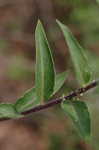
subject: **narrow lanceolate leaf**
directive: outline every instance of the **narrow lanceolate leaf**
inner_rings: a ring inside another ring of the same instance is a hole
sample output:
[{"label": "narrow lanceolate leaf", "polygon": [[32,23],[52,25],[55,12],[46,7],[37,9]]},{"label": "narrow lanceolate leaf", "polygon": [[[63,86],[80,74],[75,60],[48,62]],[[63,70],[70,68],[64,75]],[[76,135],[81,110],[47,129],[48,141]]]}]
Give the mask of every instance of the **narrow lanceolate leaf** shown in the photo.
[{"label": "narrow lanceolate leaf", "polygon": [[57,91],[58,93],[58,91],[63,85],[66,79],[67,79],[68,73],[67,71],[60,73],[55,76],[55,83],[54,87],[53,96]]},{"label": "narrow lanceolate leaf", "polygon": [[88,83],[89,81],[90,83],[91,77],[91,69],[88,63],[88,60],[86,54],[85,56],[85,51],[80,45],[75,38],[68,28],[68,27],[63,24],[59,21],[57,21],[57,22],[61,29],[64,35],[66,41],[69,48],[73,64],[74,64],[75,70],[77,77],[78,80],[81,85],[84,85]]},{"label": "narrow lanceolate leaf", "polygon": [[84,102],[80,101],[74,101],[66,100],[66,101],[62,103],[62,108],[67,115],[71,118],[76,128],[77,129],[80,136],[87,140],[88,139],[90,138],[91,129],[90,125],[91,127],[90,122],[90,117],[87,106]]},{"label": "narrow lanceolate leaf", "polygon": [[23,112],[32,108],[36,105],[38,104],[36,100],[36,97],[35,88],[32,88],[30,89],[21,97],[16,101],[15,107],[18,112]]},{"label": "narrow lanceolate leaf", "polygon": [[53,93],[54,85],[54,76],[55,76],[54,72],[54,68],[53,61],[50,48],[44,31],[43,27],[40,21],[39,20],[36,28],[35,36],[36,44],[36,76],[35,74],[36,79],[35,83],[36,87],[36,96],[37,100],[41,102],[41,104],[44,100],[48,100],[52,93]]},{"label": "narrow lanceolate leaf", "polygon": [[19,118],[23,116],[17,112],[13,104],[0,104],[0,118]]}]

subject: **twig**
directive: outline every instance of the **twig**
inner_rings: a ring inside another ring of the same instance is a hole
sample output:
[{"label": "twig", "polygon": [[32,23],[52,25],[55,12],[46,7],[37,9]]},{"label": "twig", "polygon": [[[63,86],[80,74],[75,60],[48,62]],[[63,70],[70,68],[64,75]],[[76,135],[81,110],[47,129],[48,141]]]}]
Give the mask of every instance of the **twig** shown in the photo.
[{"label": "twig", "polygon": [[[61,98],[54,99],[49,101],[49,102],[42,105],[38,105],[29,110],[23,112],[20,114],[24,115],[24,118],[27,114],[28,115],[32,113],[37,112],[41,110],[44,110],[57,104],[61,103],[63,101],[63,97],[59,97]],[[94,88],[99,84],[99,80],[95,81],[92,82],[88,85],[84,87],[78,89],[69,94],[70,95],[64,96],[65,101],[66,100],[68,99],[69,100],[78,96],[81,94],[83,94],[87,92],[89,90]],[[0,121],[8,120],[12,118],[1,118]]]}]

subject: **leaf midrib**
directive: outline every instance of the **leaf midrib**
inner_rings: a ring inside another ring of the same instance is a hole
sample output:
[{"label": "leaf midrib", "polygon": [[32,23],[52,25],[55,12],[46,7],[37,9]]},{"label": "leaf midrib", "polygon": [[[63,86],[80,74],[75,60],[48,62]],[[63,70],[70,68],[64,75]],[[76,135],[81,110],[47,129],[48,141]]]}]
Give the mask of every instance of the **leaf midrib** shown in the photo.
[{"label": "leaf midrib", "polygon": [[[43,82],[41,83],[41,99],[40,100],[42,102],[44,100],[44,69],[43,69],[43,59],[40,59],[41,62],[40,62],[41,63],[41,76],[42,76],[41,82]],[[39,43],[40,43],[39,45],[42,43],[40,42],[40,33],[39,33]],[[42,53],[41,50],[39,52],[40,52],[40,58],[42,58],[41,56],[43,55],[41,54]],[[44,32],[41,31],[42,33]],[[44,34],[43,34],[44,37]],[[41,45],[42,46],[42,45]],[[40,48],[39,49],[40,49]]]}]

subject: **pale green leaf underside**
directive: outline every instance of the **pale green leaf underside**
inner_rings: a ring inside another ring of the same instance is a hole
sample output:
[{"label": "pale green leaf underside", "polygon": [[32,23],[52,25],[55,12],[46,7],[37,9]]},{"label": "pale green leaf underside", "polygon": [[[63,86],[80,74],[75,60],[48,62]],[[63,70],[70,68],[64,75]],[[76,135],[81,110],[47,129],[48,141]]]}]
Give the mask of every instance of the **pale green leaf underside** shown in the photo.
[{"label": "pale green leaf underside", "polygon": [[77,79],[81,85],[84,85],[88,83],[89,81],[90,83],[91,75],[91,69],[88,63],[88,60],[86,54],[85,56],[86,51],[82,48],[78,42],[68,28],[68,27],[63,24],[59,21],[57,19],[57,22],[60,27],[62,31],[66,41],[69,48],[73,64],[74,64],[75,70],[77,77]]},{"label": "pale green leaf underside", "polygon": [[56,92],[60,91],[59,90],[63,85],[68,75],[68,72],[66,71],[61,73],[60,73],[56,75],[55,79],[55,83],[54,87],[53,96]]},{"label": "pale green leaf underside", "polygon": [[83,137],[83,138],[87,140],[88,139],[90,138],[91,130],[90,117],[89,112],[87,106],[84,102],[80,101],[73,101],[67,100],[61,105],[62,107],[62,108],[67,115],[71,118],[75,126],[78,131],[79,135]]},{"label": "pale green leaf underside", "polygon": [[53,61],[51,52],[46,36],[42,25],[40,21],[39,20],[36,28],[35,36],[36,44],[36,72],[35,76],[36,80],[35,82],[36,92],[36,97],[39,102],[43,103],[44,100],[48,100],[52,94],[53,93],[54,85],[54,77],[55,77]]},{"label": "pale green leaf underside", "polygon": [[16,110],[14,106],[14,104],[0,104],[0,118],[19,118],[23,116],[19,114]]},{"label": "pale green leaf underside", "polygon": [[19,112],[23,112],[32,108],[34,108],[32,107],[38,104],[36,100],[36,97],[35,88],[32,88],[28,90],[23,96],[18,99],[15,105],[17,111]]}]

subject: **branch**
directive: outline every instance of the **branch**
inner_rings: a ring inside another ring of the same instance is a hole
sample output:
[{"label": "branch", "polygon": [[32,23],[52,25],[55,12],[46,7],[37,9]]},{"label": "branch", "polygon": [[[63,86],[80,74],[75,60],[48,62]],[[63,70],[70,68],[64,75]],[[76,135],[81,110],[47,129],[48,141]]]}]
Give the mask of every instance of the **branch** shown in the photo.
[{"label": "branch", "polygon": [[[59,104],[63,101],[63,97],[58,98],[53,100],[50,100],[49,102],[42,105],[38,105],[31,109],[23,112],[20,114],[24,115],[24,118],[27,114],[28,115],[32,113],[37,112],[41,110],[44,110],[57,104]],[[64,99],[67,100],[67,99],[70,100],[73,98],[74,98],[80,95],[80,94],[84,94],[85,93],[89,90],[94,88],[99,84],[99,80],[95,81],[94,81],[89,84],[86,86],[78,89],[69,94],[70,95],[64,96]],[[8,120],[12,118],[1,118],[0,121]]]}]

